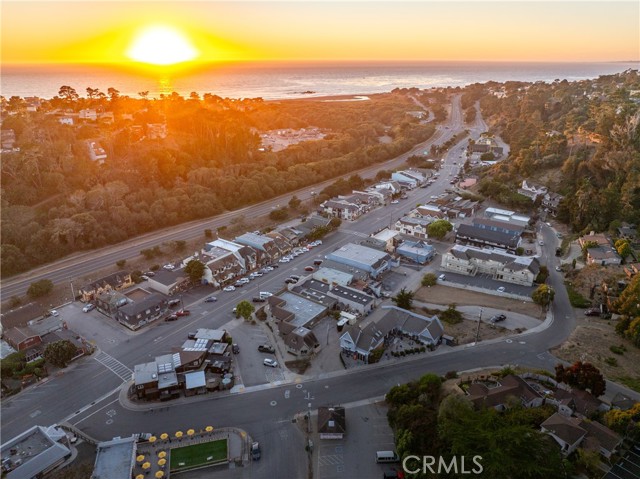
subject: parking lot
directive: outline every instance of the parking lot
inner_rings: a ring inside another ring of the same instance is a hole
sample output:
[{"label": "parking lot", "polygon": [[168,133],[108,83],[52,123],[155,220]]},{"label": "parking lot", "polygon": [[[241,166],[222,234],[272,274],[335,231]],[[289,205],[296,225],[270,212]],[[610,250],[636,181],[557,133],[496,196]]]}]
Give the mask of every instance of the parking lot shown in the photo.
[{"label": "parking lot", "polygon": [[399,464],[385,465],[377,464],[375,460],[375,452],[381,450],[395,450],[393,434],[386,417],[387,409],[382,403],[375,403],[346,409],[346,434],[343,440],[320,440],[316,433],[313,439],[315,447],[314,456],[315,477],[322,479],[341,479],[381,477],[383,472],[399,467]]}]

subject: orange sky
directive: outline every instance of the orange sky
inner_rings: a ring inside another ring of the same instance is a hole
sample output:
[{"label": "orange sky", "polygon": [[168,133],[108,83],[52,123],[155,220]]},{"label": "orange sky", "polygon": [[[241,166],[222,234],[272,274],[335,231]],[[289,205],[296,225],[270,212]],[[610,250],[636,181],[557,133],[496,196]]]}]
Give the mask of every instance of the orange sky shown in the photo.
[{"label": "orange sky", "polygon": [[245,1],[209,2],[146,1],[136,2],[110,1],[103,2],[83,1],[8,1],[2,0],[2,63],[130,63],[125,53],[139,30],[150,25],[164,25],[180,30],[199,52],[197,60],[205,62],[254,60],[307,61],[353,60],[372,61],[406,60],[551,61],[619,61],[640,59],[640,2],[578,1],[505,1],[497,2],[473,1],[330,1]]}]

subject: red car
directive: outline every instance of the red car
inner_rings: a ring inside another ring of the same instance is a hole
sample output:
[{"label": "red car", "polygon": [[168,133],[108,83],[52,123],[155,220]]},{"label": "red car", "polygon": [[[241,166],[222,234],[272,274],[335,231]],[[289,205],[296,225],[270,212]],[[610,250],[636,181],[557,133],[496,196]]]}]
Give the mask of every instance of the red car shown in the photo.
[{"label": "red car", "polygon": [[182,310],[177,311],[176,314],[178,316],[189,316],[191,311],[182,309]]}]

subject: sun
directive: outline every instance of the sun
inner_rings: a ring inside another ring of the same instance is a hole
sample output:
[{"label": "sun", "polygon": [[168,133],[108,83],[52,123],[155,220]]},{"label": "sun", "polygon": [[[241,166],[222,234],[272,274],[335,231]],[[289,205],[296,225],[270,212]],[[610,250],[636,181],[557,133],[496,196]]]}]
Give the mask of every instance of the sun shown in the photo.
[{"label": "sun", "polygon": [[156,65],[171,65],[192,60],[196,58],[199,52],[192,45],[185,35],[173,28],[164,26],[154,26],[143,29],[136,37],[127,51],[127,56],[133,60],[140,62]]}]

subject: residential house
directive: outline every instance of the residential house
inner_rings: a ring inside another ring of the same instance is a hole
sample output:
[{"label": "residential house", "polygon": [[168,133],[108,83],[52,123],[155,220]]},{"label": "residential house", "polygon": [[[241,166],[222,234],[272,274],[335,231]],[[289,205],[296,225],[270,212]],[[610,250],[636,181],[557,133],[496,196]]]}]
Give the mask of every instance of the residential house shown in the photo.
[{"label": "residential house", "polygon": [[396,181],[381,181],[372,187],[378,190],[382,190],[382,189],[391,191],[392,194],[396,194],[401,192],[401,185]]},{"label": "residential house", "polygon": [[21,326],[26,326],[30,321],[39,319],[44,317],[45,309],[37,303],[32,302],[0,314],[0,320],[3,330],[7,330],[14,327]]},{"label": "residential house", "polygon": [[486,274],[497,280],[509,283],[532,286],[540,270],[540,265],[536,257],[523,257],[487,249],[482,249],[460,245],[454,245],[442,258],[441,267],[445,270],[470,276],[478,274]]},{"label": "residential house", "polygon": [[626,239],[631,243],[635,243],[639,241],[638,227],[634,224],[623,223],[617,230],[618,235],[620,239]]},{"label": "residential house", "polygon": [[91,161],[95,161],[101,164],[106,160],[108,156],[106,151],[98,141],[92,140],[87,140],[88,151]]},{"label": "residential house", "polygon": [[97,311],[110,317],[115,318],[118,308],[119,308],[129,303],[130,299],[119,291],[107,290],[99,293],[93,300],[93,304],[95,304]]},{"label": "residential house", "polygon": [[476,185],[477,183],[477,179],[475,178],[468,178],[464,180],[460,182],[459,182],[457,186],[462,189],[467,189],[472,187]]},{"label": "residential house", "polygon": [[383,347],[385,339],[387,333],[384,332],[377,327],[376,323],[372,322],[363,328],[359,325],[351,325],[346,327],[343,333],[340,337],[340,347],[343,352],[353,356],[356,359],[362,360],[368,363],[370,354],[376,350]]},{"label": "residential house", "polygon": [[432,223],[432,219],[421,218],[408,216],[403,216],[397,220],[394,226],[396,230],[403,234],[412,236],[418,238],[424,239],[428,238],[428,225]]},{"label": "residential house", "polygon": [[419,264],[425,264],[430,261],[435,257],[436,252],[434,247],[423,241],[405,241],[397,247],[396,252],[399,256],[401,256]]},{"label": "residential house", "polygon": [[545,196],[548,192],[548,188],[544,186],[536,184],[527,180],[523,180],[521,186],[517,192],[529,198],[534,201],[540,196]]},{"label": "residential house", "polygon": [[474,227],[487,230],[500,232],[512,235],[522,235],[525,229],[525,226],[520,224],[508,221],[504,221],[494,218],[474,218],[472,222]]},{"label": "residential house", "polygon": [[400,239],[398,232],[386,228],[372,235],[371,236],[375,239],[380,241],[384,244],[383,249],[389,253],[393,253]]},{"label": "residential house", "polygon": [[414,210],[416,215],[421,218],[428,220],[433,221],[446,218],[446,214],[439,206],[429,203],[419,206]]},{"label": "residential house", "polygon": [[3,332],[3,337],[15,350],[20,351],[26,350],[37,346],[42,343],[42,339],[40,335],[27,326],[23,327],[12,327]]},{"label": "residential house", "polygon": [[98,115],[95,109],[81,109],[78,113],[78,117],[80,120],[91,121],[97,121]]},{"label": "residential house", "polygon": [[134,285],[131,275],[128,271],[122,270],[107,276],[103,277],[84,286],[78,290],[78,294],[82,302],[90,302],[96,299],[99,294],[109,291],[120,291]]},{"label": "residential house", "polygon": [[325,228],[328,227],[331,219],[315,214],[308,217],[302,222],[294,227],[298,230],[302,232],[305,237],[310,234],[317,229],[321,227]]},{"label": "residential house", "polygon": [[467,390],[467,395],[476,408],[487,408],[491,407],[501,411],[507,409],[510,397],[520,402],[524,407],[536,407],[543,404],[543,398],[526,380],[518,376],[510,374],[500,379],[497,385],[493,387],[488,387],[485,383],[475,382],[470,384]]},{"label": "residential house", "polygon": [[586,260],[587,264],[595,264],[603,266],[610,265],[621,265],[622,259],[612,245],[602,245],[595,247],[587,248],[586,253],[587,251]]},{"label": "residential house", "polygon": [[604,234],[596,234],[593,230],[587,235],[585,235],[578,238],[578,242],[581,248],[585,248],[589,244],[596,244],[599,246],[611,246],[611,242],[608,236]]},{"label": "residential house", "polygon": [[456,243],[466,245],[481,247],[489,247],[503,249],[510,253],[515,253],[516,249],[521,246],[521,239],[520,235],[478,228],[471,225],[460,224],[456,232]]},{"label": "residential house", "polygon": [[346,433],[346,419],[345,408],[336,406],[330,407],[322,406],[318,408],[317,429],[321,439],[343,439]]},{"label": "residential house", "polygon": [[381,188],[370,187],[365,191],[375,197],[380,205],[384,205],[388,203],[391,199],[394,193],[391,189]]},{"label": "residential house", "polygon": [[292,247],[291,243],[286,236],[276,231],[272,231],[266,234],[267,237],[271,238],[274,242],[279,251],[279,256],[281,257],[287,255],[291,251]]},{"label": "residential house", "polygon": [[315,335],[310,329],[303,327],[299,327],[284,335],[284,344],[287,352],[297,356],[309,356],[314,354],[320,348],[320,344]]},{"label": "residential house", "polygon": [[340,219],[348,221],[354,221],[365,213],[365,209],[359,204],[353,203],[346,200],[338,199],[332,199],[324,202],[321,206],[324,213],[332,217],[340,218]]},{"label": "residential house", "polygon": [[579,447],[596,451],[604,457],[608,459],[614,454],[622,442],[622,437],[600,423],[586,419],[573,417],[567,417],[556,412],[541,424],[541,430],[551,436],[561,446],[561,452],[565,455],[569,455]]},{"label": "residential house", "polygon": [[556,217],[561,202],[564,198],[563,196],[556,193],[551,192],[547,192],[544,196],[542,200],[542,205],[552,216]]},{"label": "residential house", "polygon": [[257,251],[263,252],[267,258],[267,262],[277,261],[281,256],[280,250],[273,238],[266,235],[253,233],[246,233],[233,239],[235,243],[250,247]]},{"label": "residential house", "polygon": [[363,191],[353,190],[351,196],[359,200],[361,204],[367,205],[369,209],[377,205],[384,204],[384,196],[375,190],[371,191]]}]

